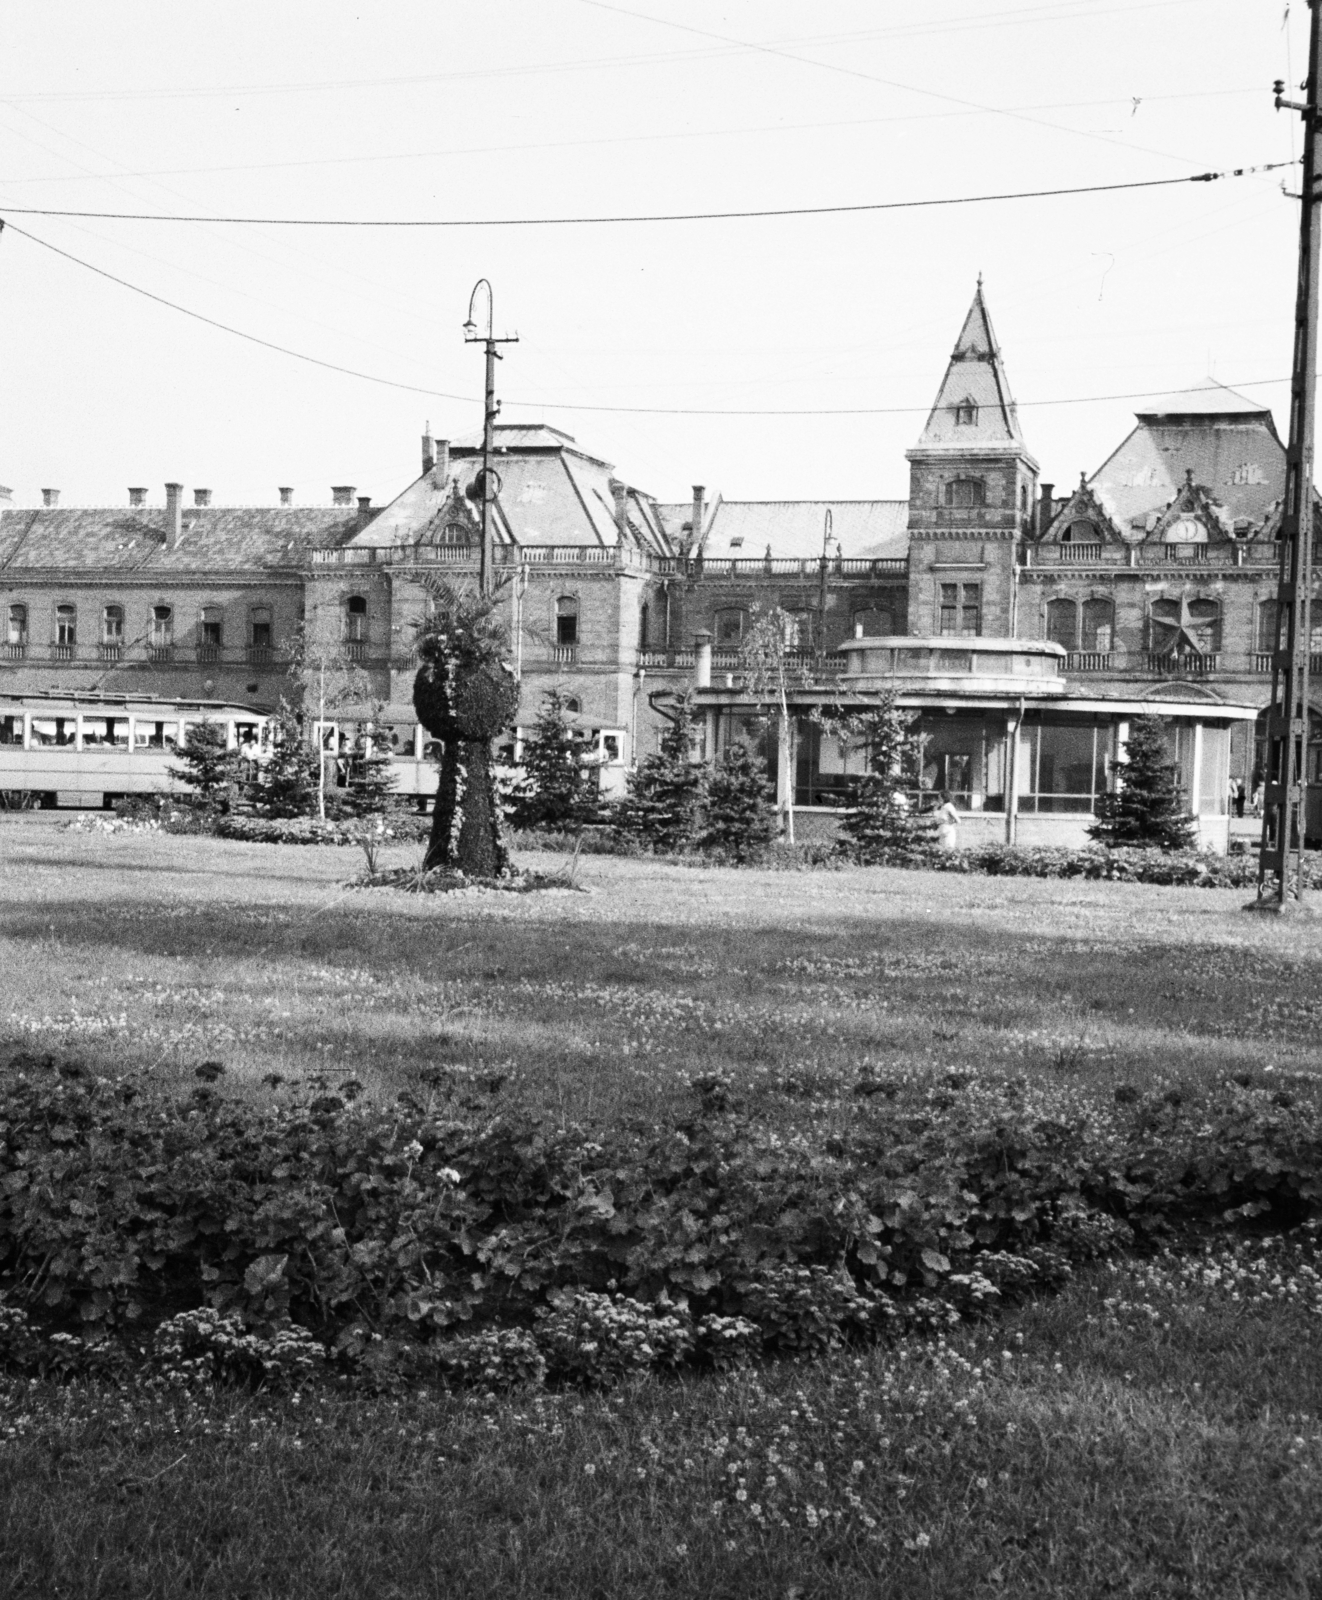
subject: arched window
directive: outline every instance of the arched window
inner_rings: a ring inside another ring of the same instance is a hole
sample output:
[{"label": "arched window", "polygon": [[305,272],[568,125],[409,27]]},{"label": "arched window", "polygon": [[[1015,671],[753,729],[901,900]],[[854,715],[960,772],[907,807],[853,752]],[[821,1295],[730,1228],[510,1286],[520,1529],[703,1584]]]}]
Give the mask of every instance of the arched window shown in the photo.
[{"label": "arched window", "polygon": [[76,644],[76,608],[71,604],[63,604],[56,607],[56,645],[71,652]]},{"label": "arched window", "polygon": [[945,486],[945,505],[954,508],[968,508],[981,507],[986,504],[986,490],[985,479],[971,477],[961,477],[948,481]]},{"label": "arched window", "polygon": [[1075,600],[1067,598],[1055,598],[1047,604],[1047,639],[1060,645],[1068,651],[1078,650],[1078,606]]},{"label": "arched window", "polygon": [[152,608],[150,631],[150,641],[153,647],[167,646],[172,642],[173,622],[172,608],[168,605],[158,604]]},{"label": "arched window", "polygon": [[350,595],[345,602],[344,631],[344,639],[351,643],[363,643],[367,637],[368,607],[366,597],[359,595]]},{"label": "arched window", "polygon": [[20,603],[11,603],[8,609],[7,641],[10,646],[20,649],[26,648],[28,632],[28,614],[27,605]]},{"label": "arched window", "polygon": [[715,645],[730,648],[737,648],[741,643],[747,628],[747,612],[740,608],[725,608],[715,612],[714,623]]},{"label": "arched window", "polygon": [[872,638],[888,636],[895,632],[894,621],[891,613],[878,607],[870,607],[854,611],[852,618],[851,635],[856,638]]},{"label": "arched window", "polygon": [[112,658],[118,657],[122,650],[124,637],[124,611],[122,606],[117,604],[108,604],[102,609],[102,654]]},{"label": "arched window", "polygon": [[571,715],[577,715],[581,714],[581,701],[576,697],[568,697],[563,702],[564,710]]},{"label": "arched window", "polygon": [[1086,519],[1077,519],[1069,524],[1061,534],[1061,543],[1095,543],[1100,542],[1100,535],[1095,525]]},{"label": "arched window", "polygon": [[255,651],[270,651],[273,641],[271,607],[264,605],[252,606],[249,615],[250,637],[250,647]]},{"label": "arched window", "polygon": [[787,610],[785,614],[785,643],[787,648],[795,650],[812,649],[813,615],[805,610]]},{"label": "arched window", "polygon": [[967,397],[954,406],[956,426],[976,426],[978,415],[978,408],[972,397]]},{"label": "arched window", "polygon": [[201,611],[199,625],[199,645],[206,649],[219,649],[223,644],[223,609],[218,605],[204,605]]},{"label": "arched window", "polygon": [[644,650],[648,647],[649,637],[649,630],[650,608],[648,602],[643,602],[640,608],[639,621],[639,648]]},{"label": "arched window", "polygon": [[1082,626],[1081,649],[1087,652],[1108,653],[1112,651],[1114,643],[1114,604],[1110,599],[1099,597],[1085,601],[1082,608]]},{"label": "arched window", "polygon": [[560,647],[572,647],[578,644],[579,605],[577,598],[570,596],[563,596],[556,599],[556,645]]},{"label": "arched window", "polygon": [[448,522],[441,528],[439,539],[439,543],[446,546],[459,546],[466,547],[473,542],[473,532],[467,524],[460,522]]}]

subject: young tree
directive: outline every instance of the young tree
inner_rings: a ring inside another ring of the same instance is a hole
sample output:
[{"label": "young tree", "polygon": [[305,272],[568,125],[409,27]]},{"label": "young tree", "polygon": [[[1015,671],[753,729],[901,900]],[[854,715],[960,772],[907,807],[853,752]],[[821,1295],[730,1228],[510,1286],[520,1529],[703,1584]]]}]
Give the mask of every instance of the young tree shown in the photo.
[{"label": "young tree", "polygon": [[708,774],[706,766],[693,760],[694,729],[693,725],[694,703],[690,692],[678,698],[661,738],[659,752],[645,758],[628,778],[628,796],[620,803],[617,827],[663,851],[679,851],[692,843],[698,833]]},{"label": "young tree", "polygon": [[359,724],[351,753],[349,782],[345,798],[345,806],[351,814],[358,817],[380,816],[389,810],[398,776],[389,747],[381,733],[380,717],[383,707],[378,704],[373,710],[371,719]]},{"label": "young tree", "polygon": [[328,769],[333,775],[336,752],[321,750],[322,726],[350,707],[360,707],[372,704],[371,681],[361,667],[346,656],[341,640],[327,636],[314,619],[310,627],[301,625],[287,645],[290,657],[289,677],[293,681],[295,708],[301,712],[305,723],[313,722],[312,743],[318,759],[316,774],[317,814],[324,819],[327,812]]},{"label": "young tree", "polygon": [[1118,786],[1099,800],[1097,822],[1088,830],[1091,837],[1108,846],[1132,846],[1170,850],[1189,849],[1196,839],[1193,819],[1184,808],[1175,765],[1169,760],[1165,740],[1166,719],[1143,715],[1130,721],[1126,760],[1117,767]]},{"label": "young tree", "polygon": [[861,752],[867,764],[854,805],[844,816],[840,824],[856,858],[863,863],[882,861],[919,843],[930,827],[918,814],[910,795],[921,787],[920,748],[917,733],[917,715],[898,707],[893,693],[886,693],[873,708],[823,713],[820,719],[826,731],[839,739],[844,749]]},{"label": "young tree", "polygon": [[715,763],[707,786],[705,827],[699,842],[704,848],[718,852],[740,863],[764,857],[777,830],[774,795],[763,765],[741,742],[726,747]]},{"label": "young tree", "polygon": [[236,780],[238,771],[238,755],[227,749],[227,732],[225,724],[205,719],[189,724],[180,756],[182,765],[168,769],[171,777],[188,785],[197,799],[207,806],[216,805]]},{"label": "young tree", "polygon": [[796,617],[776,605],[755,608],[740,650],[746,692],[762,697],[774,716],[777,746],[777,785],[784,837],[788,843],[794,843],[793,789],[794,771],[794,724],[788,701],[790,688],[810,681],[810,676],[791,661],[791,652],[796,648],[799,623]]},{"label": "young tree", "polygon": [[590,771],[583,765],[583,742],[570,722],[563,695],[554,687],[543,695],[542,706],[531,734],[523,740],[522,757],[523,778],[513,790],[511,820],[518,829],[570,827],[586,819],[591,813],[595,787]]},{"label": "young tree", "polygon": [[282,697],[273,721],[271,749],[254,792],[254,802],[263,814],[275,817],[295,817],[315,814],[324,804],[324,795],[319,796],[320,761],[318,751],[304,739],[298,717],[288,701]]},{"label": "young tree", "polygon": [[509,863],[491,756],[492,739],[515,721],[520,688],[507,661],[506,633],[493,612],[498,599],[458,592],[439,579],[428,585],[434,601],[434,614],[418,633],[419,668],[414,685],[414,706],[423,727],[442,744],[439,783],[431,836],[424,862],[425,868],[448,866],[474,877],[492,878],[508,870]]}]

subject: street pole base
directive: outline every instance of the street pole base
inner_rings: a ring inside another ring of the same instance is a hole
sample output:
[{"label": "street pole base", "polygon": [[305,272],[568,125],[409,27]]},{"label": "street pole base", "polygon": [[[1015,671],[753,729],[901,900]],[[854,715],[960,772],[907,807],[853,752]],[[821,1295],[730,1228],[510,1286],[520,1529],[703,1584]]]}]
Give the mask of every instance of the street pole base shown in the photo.
[{"label": "street pole base", "polygon": [[1306,897],[1287,896],[1283,901],[1273,895],[1256,898],[1242,907],[1244,911],[1277,916],[1313,918],[1318,914],[1316,906]]}]

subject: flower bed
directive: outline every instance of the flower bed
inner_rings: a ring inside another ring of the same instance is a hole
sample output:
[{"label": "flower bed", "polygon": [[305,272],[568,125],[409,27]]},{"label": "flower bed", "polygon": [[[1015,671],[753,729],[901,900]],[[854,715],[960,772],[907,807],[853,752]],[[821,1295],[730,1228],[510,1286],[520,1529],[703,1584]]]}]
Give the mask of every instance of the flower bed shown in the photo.
[{"label": "flower bed", "polygon": [[[1136,848],[1012,846],[997,844],[950,850],[925,846],[876,855],[869,864],[974,874],[1103,880],[1171,886],[1248,889],[1257,886],[1258,864],[1256,853],[1221,855],[1187,851],[1174,852]],[[1322,887],[1322,860],[1314,856],[1306,859],[1306,874],[1310,888]]]},{"label": "flower bed", "polygon": [[428,838],[431,819],[402,812],[383,818],[324,820],[315,817],[271,818],[234,814],[217,817],[212,830],[217,837],[252,843],[343,846],[359,844],[366,832],[385,842],[417,842]]},{"label": "flower bed", "polygon": [[790,1135],[745,1112],[727,1082],[695,1078],[693,1108],[673,1125],[559,1128],[496,1100],[501,1082],[478,1087],[433,1073],[428,1097],[379,1108],[316,1084],[288,1101],[258,1103],[218,1093],[223,1067],[205,1062],[192,1095],[160,1096],[143,1080],[98,1078],[74,1063],[18,1055],[0,1070],[0,1358],[26,1371],[71,1370],[90,1362],[171,1360],[197,1372],[300,1373],[321,1362],[381,1384],[421,1374],[490,1384],[539,1376],[604,1380],[644,1365],[719,1364],[769,1353],[808,1354],[910,1328],[941,1327],[1067,1280],[1075,1262],[1217,1226],[1315,1227],[1322,1210],[1322,1085],[1311,1075],[1247,1077],[1199,1090],[1163,1084],[1101,1097],[1001,1076],[871,1077],[839,1092],[851,1105],[846,1134],[806,1126]]}]

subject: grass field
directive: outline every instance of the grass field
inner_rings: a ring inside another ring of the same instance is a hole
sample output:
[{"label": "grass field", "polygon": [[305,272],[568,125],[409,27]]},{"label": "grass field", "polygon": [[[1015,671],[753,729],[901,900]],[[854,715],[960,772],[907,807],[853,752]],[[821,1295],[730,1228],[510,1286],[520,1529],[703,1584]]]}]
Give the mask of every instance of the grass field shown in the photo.
[{"label": "grass field", "polygon": [[1322,938],[1309,926],[1244,916],[1242,892],[925,874],[883,869],[799,872],[745,871],[597,857],[579,863],[579,892],[418,897],[345,888],[362,863],[349,849],[256,846],[154,835],[98,836],[30,820],[0,826],[0,1035],[170,1074],[219,1058],[237,1082],[318,1072],[360,1077],[370,1092],[393,1094],[435,1063],[506,1070],[518,1095],[573,1118],[611,1117],[625,1107],[647,1111],[696,1071],[727,1069],[749,1085],[891,1063],[938,1069],[1013,1068],[1102,1084],[1266,1066],[1312,1070],[1322,1064]]},{"label": "grass field", "polygon": [[[614,1392],[370,1400],[345,1396],[181,1398],[132,1390],[0,1382],[0,1573],[14,1596],[481,1597],[933,1597],[1300,1597],[1322,1594],[1322,1288],[1315,1256],[1270,1242],[1084,1270],[1062,1294],[946,1336],[710,1378],[640,1380]],[[268,1094],[263,1076],[352,1075],[386,1097],[438,1063],[508,1072],[505,1093],[564,1117],[605,1122],[677,1103],[690,1073],[720,1068],[784,1117],[810,1104],[813,1083],[874,1067],[1021,1070],[1085,1088],[1244,1069],[1319,1069],[1322,929],[1244,916],[1241,893],[893,872],[744,872],[595,857],[579,864],[580,892],[419,897],[346,889],[362,863],[347,850],[259,847],[163,836],[78,834],[44,818],[0,823],[0,1037],[185,1082],[204,1058],[227,1064],[226,1092]]]}]

